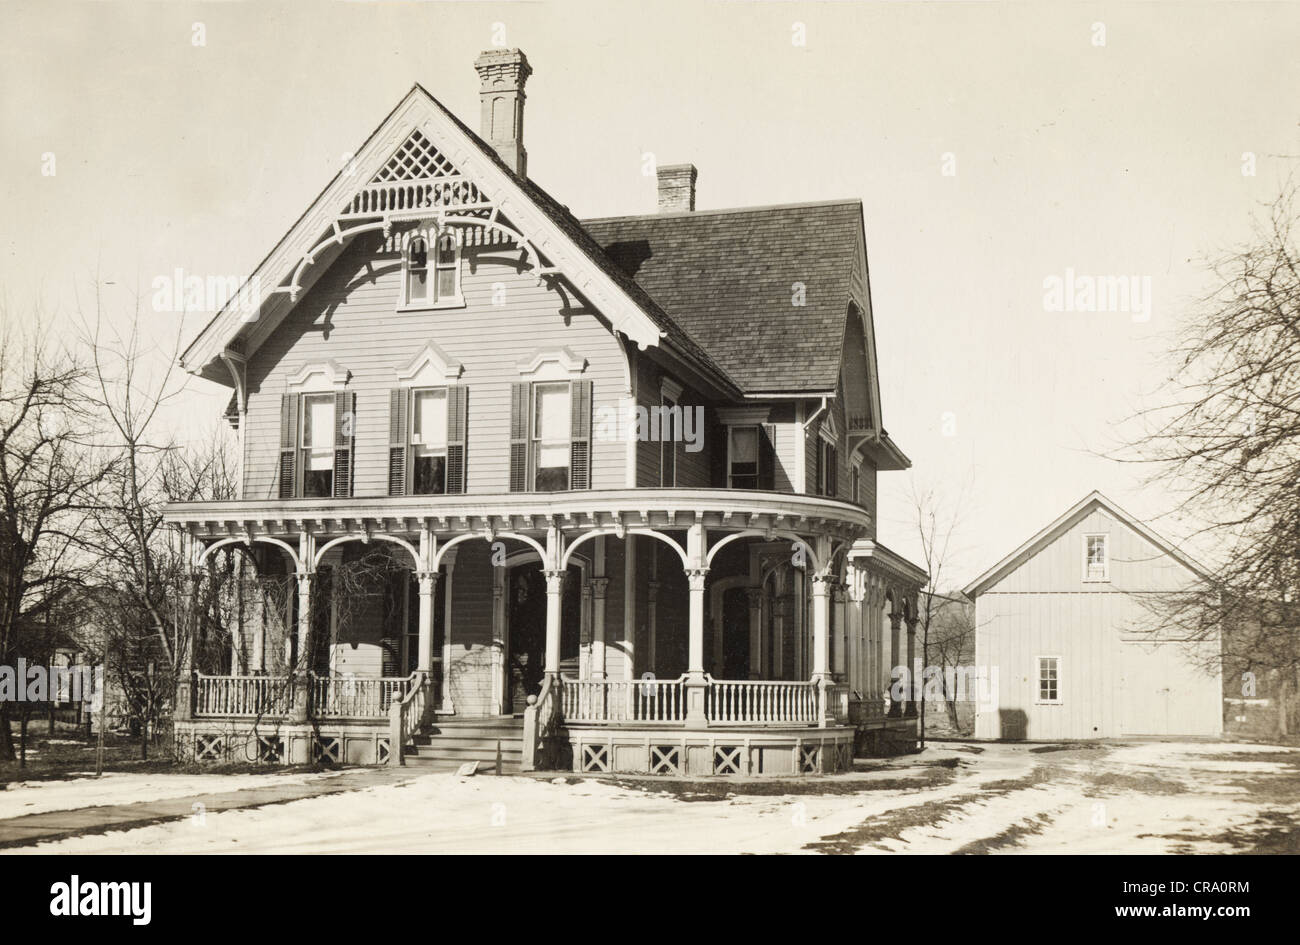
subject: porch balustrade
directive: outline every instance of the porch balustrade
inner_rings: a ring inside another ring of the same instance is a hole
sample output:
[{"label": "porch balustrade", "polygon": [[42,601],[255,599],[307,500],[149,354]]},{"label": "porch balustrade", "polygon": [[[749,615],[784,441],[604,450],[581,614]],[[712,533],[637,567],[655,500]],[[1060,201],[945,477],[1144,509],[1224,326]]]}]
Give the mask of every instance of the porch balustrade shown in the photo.
[{"label": "porch balustrade", "polygon": [[195,714],[201,716],[227,716],[250,717],[261,715],[277,715],[286,712],[292,703],[292,678],[285,676],[210,676],[198,675],[197,680]]},{"label": "porch balustrade", "polygon": [[[294,679],[284,676],[207,676],[200,674],[197,678],[195,713],[196,717],[252,717],[262,715],[275,716],[286,714],[293,703]],[[310,711],[315,718],[386,719],[391,704],[401,700],[409,693],[414,677],[322,677],[311,675],[310,680]]]},{"label": "porch balustrade", "polygon": [[[682,724],[686,719],[687,676],[671,680],[584,680],[565,678],[561,680],[563,692],[561,711],[564,722],[583,724],[654,723]],[[807,681],[719,680],[706,675],[704,709],[709,726],[750,725],[777,725],[810,726],[819,724],[820,693],[816,682]],[[837,719],[848,719],[848,691],[845,686],[827,688],[829,713]]]},{"label": "porch balustrade", "polygon": [[562,716],[566,721],[585,722],[683,722],[686,712],[684,683],[686,676],[673,680],[583,680],[563,678]]},{"label": "porch balustrade", "polygon": [[728,681],[709,678],[705,702],[706,717],[714,724],[758,724],[791,723],[810,725],[818,723],[818,691],[815,683],[802,681]]}]

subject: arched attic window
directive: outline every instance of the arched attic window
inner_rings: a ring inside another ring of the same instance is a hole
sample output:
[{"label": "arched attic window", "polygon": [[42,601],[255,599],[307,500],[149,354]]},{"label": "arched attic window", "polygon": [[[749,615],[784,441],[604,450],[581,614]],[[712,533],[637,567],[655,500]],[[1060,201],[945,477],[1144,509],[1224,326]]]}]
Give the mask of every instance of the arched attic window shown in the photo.
[{"label": "arched attic window", "polygon": [[460,242],[454,232],[448,228],[440,233],[430,226],[414,231],[407,240],[403,254],[403,287],[400,307],[404,309],[419,309],[464,306],[460,281]]}]

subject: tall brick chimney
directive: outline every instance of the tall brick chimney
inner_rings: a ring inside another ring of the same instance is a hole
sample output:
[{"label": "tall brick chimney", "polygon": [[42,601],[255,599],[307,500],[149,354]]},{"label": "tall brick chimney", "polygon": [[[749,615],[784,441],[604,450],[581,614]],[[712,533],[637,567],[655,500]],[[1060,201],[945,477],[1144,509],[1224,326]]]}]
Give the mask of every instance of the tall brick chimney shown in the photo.
[{"label": "tall brick chimney", "polygon": [[482,52],[474,64],[481,81],[480,93],[481,107],[481,135],[497,152],[509,167],[521,176],[526,176],[527,155],[523,142],[525,84],[532,71],[523,52],[518,49],[493,49]]},{"label": "tall brick chimney", "polygon": [[695,185],[698,173],[696,167],[692,164],[657,166],[658,190],[658,208],[660,212],[695,211]]}]

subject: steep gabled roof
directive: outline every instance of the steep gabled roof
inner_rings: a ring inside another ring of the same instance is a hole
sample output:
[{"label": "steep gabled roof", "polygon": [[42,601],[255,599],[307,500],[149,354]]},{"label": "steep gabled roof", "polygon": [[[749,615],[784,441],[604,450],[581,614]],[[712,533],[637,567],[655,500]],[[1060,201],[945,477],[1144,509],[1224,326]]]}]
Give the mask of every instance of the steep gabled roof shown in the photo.
[{"label": "steep gabled roof", "polygon": [[[850,302],[854,301],[853,280],[863,237],[863,214],[860,200],[590,219],[581,223],[608,255],[677,323],[688,332],[746,392],[834,392],[838,381]],[[801,285],[803,305],[793,304]]]},{"label": "steep gabled roof", "polygon": [[964,588],[963,592],[972,599],[1052,542],[1096,508],[1101,508],[1202,579],[1210,579],[1207,571],[1167,540],[1160,536],[1098,491],[1093,491],[1007,556]]},{"label": "steep gabled roof", "polygon": [[[462,173],[476,181],[565,276],[621,331],[643,347],[665,343],[687,362],[704,371],[723,393],[739,394],[725,370],[632,279],[606,256],[569,211],[533,182],[515,174],[486,143],[417,83],[358,150],[348,175],[339,172],[256,269],[249,282],[266,287],[279,287],[325,234],[346,201],[390,157],[392,150],[417,128],[448,154]],[[221,382],[229,381],[217,360],[228,345],[244,343],[242,354],[247,355],[281,322],[295,304],[282,292],[268,298],[252,319],[231,300],[209,323],[183,353],[180,364],[188,370]],[[310,278],[318,277],[339,250],[329,247],[316,252],[319,263],[310,270]]]}]

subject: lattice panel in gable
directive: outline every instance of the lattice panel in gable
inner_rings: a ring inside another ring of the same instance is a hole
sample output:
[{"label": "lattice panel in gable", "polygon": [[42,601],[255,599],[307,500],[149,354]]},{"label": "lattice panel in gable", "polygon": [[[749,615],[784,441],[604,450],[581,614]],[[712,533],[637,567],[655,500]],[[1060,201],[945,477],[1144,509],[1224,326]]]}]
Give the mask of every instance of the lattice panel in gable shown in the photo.
[{"label": "lattice panel in gable", "polygon": [[456,174],[457,170],[419,130],[415,130],[397,150],[373,179],[371,183],[379,183],[437,178]]}]

